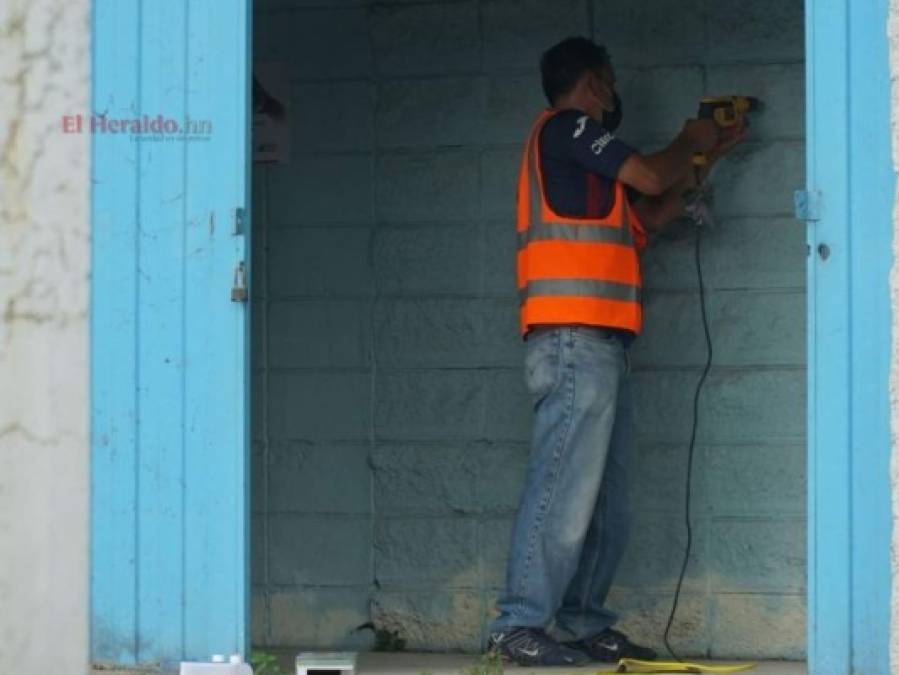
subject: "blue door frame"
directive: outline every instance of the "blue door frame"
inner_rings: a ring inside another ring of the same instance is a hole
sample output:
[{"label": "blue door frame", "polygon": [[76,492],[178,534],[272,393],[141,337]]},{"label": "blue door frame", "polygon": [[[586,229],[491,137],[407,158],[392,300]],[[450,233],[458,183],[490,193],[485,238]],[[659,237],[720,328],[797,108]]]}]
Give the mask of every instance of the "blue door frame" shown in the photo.
[{"label": "blue door frame", "polygon": [[[94,134],[92,141],[92,518],[91,627],[93,660],[123,665],[202,657],[214,652],[247,652],[249,644],[248,481],[248,308],[228,298],[236,264],[247,259],[249,228],[237,215],[247,208],[250,0],[94,0],[92,112],[118,118],[159,115],[212,121],[211,136],[201,143],[136,143],[128,135]],[[891,264],[893,180],[890,144],[890,87],[886,33],[888,0],[806,0],[807,77],[808,302],[808,661],[812,675],[888,674],[891,504],[889,477],[890,432],[888,386],[891,316],[888,279]]]},{"label": "blue door frame", "polygon": [[892,219],[894,180],[891,159],[889,60],[887,42],[888,0],[806,0],[807,82],[807,187],[810,200],[808,286],[808,668],[813,675],[889,674],[891,496],[889,475],[890,453],[890,411],[888,381],[890,366],[891,314],[889,284],[893,230]]},{"label": "blue door frame", "polygon": [[93,7],[93,70],[92,113],[114,120],[162,116],[188,131],[142,136],[98,130],[92,134],[91,440],[92,444],[91,648],[93,661],[129,665],[248,651],[248,345],[246,304],[230,300],[239,263],[247,264],[249,228],[243,218],[248,202],[249,0],[95,0]]}]

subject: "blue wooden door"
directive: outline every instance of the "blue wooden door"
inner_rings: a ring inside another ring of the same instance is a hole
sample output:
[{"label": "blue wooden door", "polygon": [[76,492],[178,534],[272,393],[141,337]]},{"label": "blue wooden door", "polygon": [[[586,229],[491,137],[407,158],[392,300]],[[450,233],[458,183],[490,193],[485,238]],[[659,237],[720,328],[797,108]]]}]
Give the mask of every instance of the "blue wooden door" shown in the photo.
[{"label": "blue wooden door", "polygon": [[248,540],[247,303],[232,300],[232,286],[247,281],[248,225],[247,221],[249,0],[97,0],[93,6],[93,118],[92,167],[92,650],[94,661],[121,664],[147,663],[246,651],[248,637]]},{"label": "blue wooden door", "polygon": [[891,322],[889,275],[891,263],[893,182],[890,135],[890,87],[887,37],[888,0],[806,0],[808,185],[811,202],[808,231],[809,411],[809,580],[809,671],[814,675],[842,675],[854,672],[878,675],[889,673],[890,569],[891,513],[889,470],[890,450],[889,374]]}]

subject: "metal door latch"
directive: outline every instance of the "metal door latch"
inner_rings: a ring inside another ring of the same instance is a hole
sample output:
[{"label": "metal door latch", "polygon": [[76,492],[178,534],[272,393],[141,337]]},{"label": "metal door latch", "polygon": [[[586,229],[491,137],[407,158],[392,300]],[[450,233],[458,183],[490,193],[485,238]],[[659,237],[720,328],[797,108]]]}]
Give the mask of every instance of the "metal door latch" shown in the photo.
[{"label": "metal door latch", "polygon": [[243,261],[240,261],[235,268],[234,274],[233,285],[231,291],[231,302],[247,302],[247,289],[245,265]]}]

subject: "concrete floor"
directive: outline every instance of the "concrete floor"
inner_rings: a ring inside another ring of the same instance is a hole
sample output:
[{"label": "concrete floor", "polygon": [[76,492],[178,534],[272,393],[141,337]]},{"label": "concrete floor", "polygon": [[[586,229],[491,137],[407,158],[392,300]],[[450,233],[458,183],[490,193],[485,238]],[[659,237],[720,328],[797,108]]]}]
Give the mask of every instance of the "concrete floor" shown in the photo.
[{"label": "concrete floor", "polygon": [[[360,653],[356,675],[421,675],[425,673],[432,675],[465,675],[465,670],[478,662],[478,657],[458,655],[400,653]],[[506,673],[523,674],[568,675],[568,673],[592,673],[613,671],[616,667],[612,664],[597,664],[584,668],[522,668],[511,666],[505,668]],[[805,662],[764,662],[748,673],[752,675],[806,675]]]},{"label": "concrete floor", "polygon": [[[438,654],[396,653],[360,653],[356,675],[467,675],[466,670],[479,662],[479,658],[474,656]],[[523,668],[512,666],[505,666],[504,673],[511,675],[566,675],[578,673],[589,673],[594,674],[614,671],[614,664],[597,664],[584,668]],[[805,662],[760,662],[755,669],[748,671],[748,675],[807,675]],[[93,675],[157,675],[161,672],[167,674],[178,670],[138,669],[122,669],[94,668]],[[294,672],[293,668],[295,653],[284,650],[272,650],[278,657],[283,672],[289,674]]]}]

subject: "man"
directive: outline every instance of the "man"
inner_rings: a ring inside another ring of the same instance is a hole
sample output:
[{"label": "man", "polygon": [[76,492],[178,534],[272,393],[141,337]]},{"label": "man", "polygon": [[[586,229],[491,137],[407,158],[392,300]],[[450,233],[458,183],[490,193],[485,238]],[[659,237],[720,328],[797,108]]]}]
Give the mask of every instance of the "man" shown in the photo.
[{"label": "man", "polygon": [[[627,468],[633,453],[627,351],[642,325],[641,286],[638,254],[646,242],[646,229],[657,231],[684,212],[683,194],[699,179],[691,163],[695,153],[708,153],[711,163],[744,136],[742,127],[724,135],[710,120],[690,120],[669,146],[657,154],[641,155],[612,135],[622,116],[613,69],[604,48],[584,38],[569,38],[549,49],[541,59],[542,86],[551,106],[540,115],[529,136],[521,166],[518,191],[518,278],[521,330],[526,341],[525,378],[534,403],[535,418],[525,487],[513,531],[505,590],[496,604],[500,614],[491,625],[490,647],[520,665],[575,666],[593,660],[614,661],[620,658],[656,658],[653,650],[636,645],[611,627],[617,619],[604,605],[625,545],[628,527]],[[560,643],[546,632],[551,625],[562,638]]]}]

